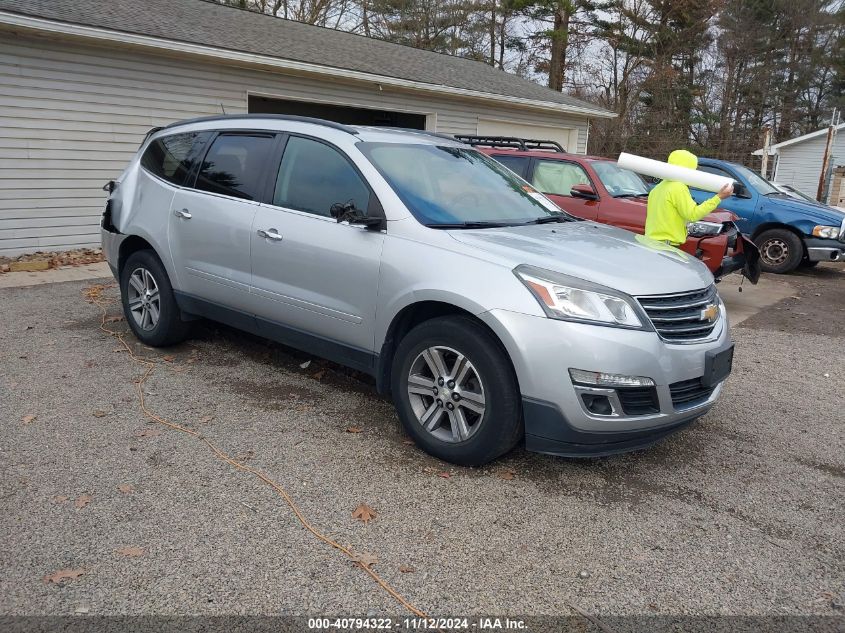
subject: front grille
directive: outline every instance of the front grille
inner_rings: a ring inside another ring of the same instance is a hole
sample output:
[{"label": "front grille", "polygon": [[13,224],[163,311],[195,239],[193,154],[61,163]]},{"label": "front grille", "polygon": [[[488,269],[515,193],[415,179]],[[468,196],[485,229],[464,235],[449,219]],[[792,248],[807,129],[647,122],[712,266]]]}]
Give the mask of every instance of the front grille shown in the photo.
[{"label": "front grille", "polygon": [[617,394],[625,415],[643,415],[655,413],[660,413],[659,404],[655,387],[627,387],[623,388],[617,388]]},{"label": "front grille", "polygon": [[676,382],[669,385],[672,401],[675,408],[688,407],[708,399],[714,391],[715,387],[709,387],[702,384],[701,378],[694,379]]},{"label": "front grille", "polygon": [[689,342],[707,338],[712,332],[718,320],[709,321],[704,314],[705,309],[712,305],[719,306],[715,285],[705,289],[678,294],[642,296],[636,298],[647,314],[658,333],[664,340],[678,342]]}]

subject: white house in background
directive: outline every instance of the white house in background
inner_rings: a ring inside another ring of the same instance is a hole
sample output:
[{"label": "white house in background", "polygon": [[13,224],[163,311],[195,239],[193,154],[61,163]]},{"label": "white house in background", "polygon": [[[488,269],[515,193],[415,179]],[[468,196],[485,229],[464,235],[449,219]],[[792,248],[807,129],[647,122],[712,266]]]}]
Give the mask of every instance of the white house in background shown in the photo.
[{"label": "white house in background", "polygon": [[590,119],[616,116],[606,110],[481,63],[197,0],[0,0],[0,255],[98,245],[99,221],[105,201],[102,184],[118,176],[149,130],[181,119],[225,113],[270,113],[315,116],[349,124],[388,125],[452,134],[507,135],[556,140],[570,152],[585,153]]},{"label": "white house in background", "polygon": [[[798,137],[772,145],[769,149],[770,161],[775,160],[771,178],[774,182],[790,185],[814,198],[817,194],[825,147],[827,140],[828,128],[826,128]],[[836,126],[837,133],[832,147],[830,164],[834,168],[845,165],[845,122]],[[755,151],[753,155],[762,156],[764,152],[762,148]]]}]

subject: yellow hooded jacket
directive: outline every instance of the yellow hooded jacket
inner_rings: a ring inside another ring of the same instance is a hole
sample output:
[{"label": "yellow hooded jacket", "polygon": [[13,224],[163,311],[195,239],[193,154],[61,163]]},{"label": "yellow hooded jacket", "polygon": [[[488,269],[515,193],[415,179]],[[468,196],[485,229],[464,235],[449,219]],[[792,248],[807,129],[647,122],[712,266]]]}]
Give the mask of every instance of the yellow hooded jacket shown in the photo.
[{"label": "yellow hooded jacket", "polygon": [[[691,196],[687,185],[678,181],[664,180],[652,189],[648,196],[647,215],[645,227],[645,235],[653,240],[666,241],[678,246],[687,240],[687,223],[699,220],[717,208],[721,199],[716,195],[698,205]],[[698,161],[695,155],[685,150],[675,150],[668,157],[669,164],[696,169]]]}]

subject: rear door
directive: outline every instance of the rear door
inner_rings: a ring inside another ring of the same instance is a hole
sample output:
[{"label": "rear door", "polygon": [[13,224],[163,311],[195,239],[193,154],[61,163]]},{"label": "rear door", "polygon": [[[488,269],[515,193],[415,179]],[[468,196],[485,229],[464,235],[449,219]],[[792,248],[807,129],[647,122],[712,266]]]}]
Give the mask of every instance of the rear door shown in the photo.
[{"label": "rear door", "polygon": [[268,171],[266,167],[277,137],[269,132],[219,132],[211,141],[190,188],[179,189],[173,198],[169,220],[170,245],[181,291],[194,297],[229,307],[239,308],[247,302],[251,279],[250,242],[253,220],[267,185]]},{"label": "rear door", "polygon": [[555,202],[560,207],[575,216],[590,220],[597,220],[599,208],[599,201],[573,197],[570,193],[572,187],[577,184],[587,184],[595,188],[584,168],[578,164],[571,161],[535,158],[530,181],[533,186]]},{"label": "rear door", "polygon": [[273,186],[272,204],[261,204],[254,218],[251,234],[252,266],[252,307],[268,336],[302,347],[302,334],[311,337],[306,346],[316,353],[353,366],[367,365],[371,361],[374,344],[374,326],[380,262],[384,233],[336,221],[330,214],[331,205],[350,202],[371,215],[382,214],[377,200],[353,162],[339,149],[321,140],[304,136],[289,135],[278,170],[272,174]]}]

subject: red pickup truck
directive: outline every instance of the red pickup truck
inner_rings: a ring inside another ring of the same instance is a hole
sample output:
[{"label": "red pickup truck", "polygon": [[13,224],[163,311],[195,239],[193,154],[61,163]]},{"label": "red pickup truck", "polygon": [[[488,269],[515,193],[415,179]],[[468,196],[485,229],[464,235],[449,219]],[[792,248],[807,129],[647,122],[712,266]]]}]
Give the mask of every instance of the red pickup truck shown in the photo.
[{"label": "red pickup truck", "polygon": [[[649,186],[638,174],[619,167],[615,161],[605,158],[567,153],[556,142],[503,137],[461,136],[456,139],[473,146],[509,168],[530,183],[568,213],[585,219],[612,225],[644,235]],[[755,284],[759,275],[759,254],[754,244],[742,236],[734,223],[736,216],[730,212],[717,210],[698,222],[689,225],[688,239],[681,249],[701,259],[717,278],[740,269]]]}]

